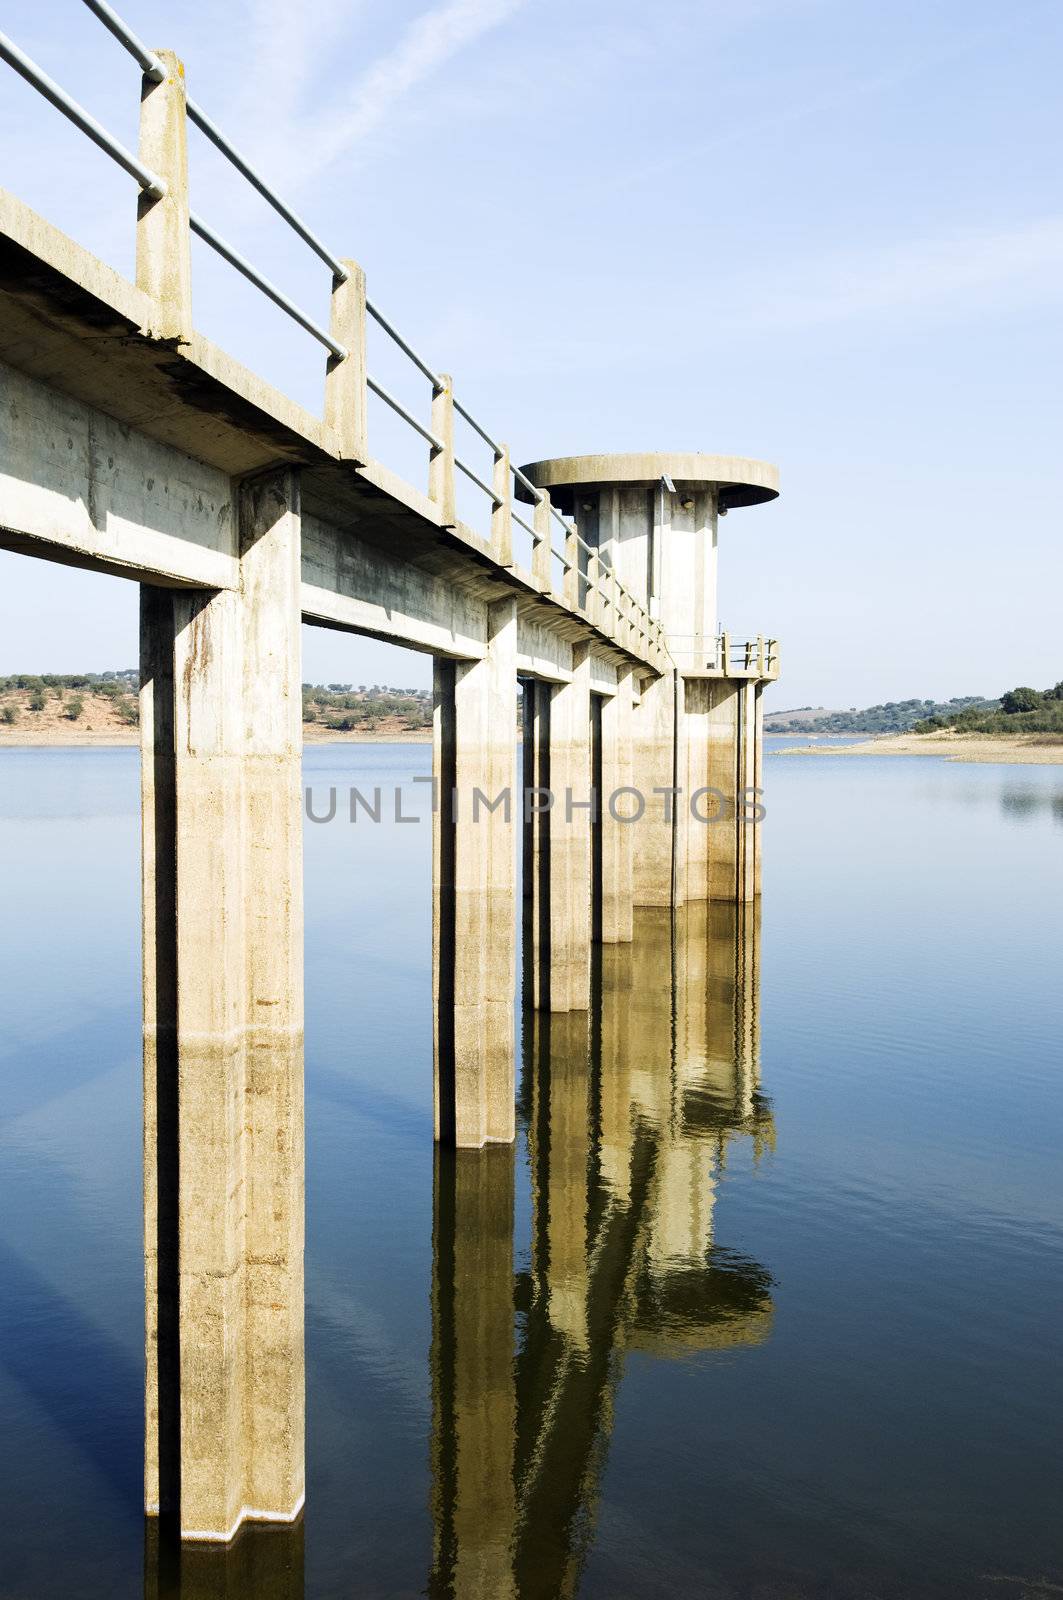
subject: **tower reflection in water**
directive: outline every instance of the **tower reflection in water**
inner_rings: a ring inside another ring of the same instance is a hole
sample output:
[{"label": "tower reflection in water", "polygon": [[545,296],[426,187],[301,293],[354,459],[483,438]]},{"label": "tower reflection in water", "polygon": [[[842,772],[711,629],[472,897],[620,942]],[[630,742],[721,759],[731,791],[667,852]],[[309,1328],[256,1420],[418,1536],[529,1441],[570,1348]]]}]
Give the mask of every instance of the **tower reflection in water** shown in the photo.
[{"label": "tower reflection in water", "polygon": [[574,1594],[589,1543],[611,1426],[613,1400],[627,1350],[665,1357],[758,1344],[770,1336],[772,1279],[764,1267],[729,1250],[716,1238],[717,1187],[732,1139],[751,1139],[755,1159],[774,1141],[770,1106],[759,1090],[758,1044],[759,908],[696,904],[676,912],[640,912],[632,944],[604,946],[590,1014],[527,1016],[521,1110],[531,1181],[532,1236],[529,1266],[517,1269],[514,1248],[515,1162],[522,1160],[522,1147],[436,1153],[433,1302],[433,1479],[435,1547],[429,1594],[467,1600],[549,1600]]}]

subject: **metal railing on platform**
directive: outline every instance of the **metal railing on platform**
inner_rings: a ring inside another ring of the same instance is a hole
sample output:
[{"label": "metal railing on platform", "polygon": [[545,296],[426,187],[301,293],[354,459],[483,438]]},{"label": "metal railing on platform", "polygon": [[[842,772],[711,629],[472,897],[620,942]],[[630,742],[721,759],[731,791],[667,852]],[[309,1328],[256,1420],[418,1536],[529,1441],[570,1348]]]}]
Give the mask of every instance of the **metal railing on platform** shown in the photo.
[{"label": "metal railing on platform", "polygon": [[[177,59],[151,50],[105,0],[81,0],[136,61],[148,86],[172,98],[172,115],[187,118],[322,261],[332,273],[332,317],[327,330],[188,206],[188,176],[182,158],[184,139],[156,142],[153,160],[146,160],[143,118],[140,153],[134,155],[6,36],[0,33],[0,57],[132,177],[149,200],[177,205],[185,232],[168,239],[174,250],[188,251],[188,235],[198,237],[328,351],[324,420],[339,434],[342,453],[363,465],[368,462],[367,398],[371,393],[429,444],[428,491],[445,526],[457,524],[454,478],[456,470],[486,495],[490,504],[492,553],[502,566],[514,567],[511,531],[514,523],[531,538],[531,579],[537,588],[579,614],[627,649],[662,664],[665,656],[662,628],[573,525],[520,470],[511,466],[508,451],[453,394],[451,380],[427,362],[365,293],[364,276],[355,263],[333,252],[271,186],[195,100],[186,95],[182,69],[170,70]],[[366,317],[372,320],[430,384],[430,417],[427,423],[368,372],[366,362]],[[492,482],[454,450],[453,429],[455,414],[493,454]],[[530,521],[514,510],[514,483],[531,495],[535,510]],[[191,299],[174,313],[188,324],[178,331],[191,338]],[[553,544],[552,524],[562,529],[562,547]],[[555,566],[563,573],[560,585],[554,583]],[[171,161],[173,170],[155,170]]]},{"label": "metal railing on platform", "polygon": [[725,676],[768,678],[777,677],[779,672],[779,648],[777,640],[761,635],[739,637],[724,629],[719,635],[668,634],[669,645],[681,669],[695,667],[699,671]]}]

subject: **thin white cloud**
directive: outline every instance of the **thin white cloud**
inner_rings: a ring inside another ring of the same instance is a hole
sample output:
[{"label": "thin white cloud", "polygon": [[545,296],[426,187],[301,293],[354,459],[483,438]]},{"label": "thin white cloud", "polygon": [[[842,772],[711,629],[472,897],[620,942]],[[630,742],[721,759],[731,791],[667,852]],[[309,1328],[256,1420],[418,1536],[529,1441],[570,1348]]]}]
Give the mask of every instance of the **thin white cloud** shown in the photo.
[{"label": "thin white cloud", "polygon": [[[321,86],[336,78],[330,65],[339,54],[348,59],[352,52],[340,44],[340,34],[350,25],[352,6],[347,0],[316,0],[311,18],[287,0],[255,0],[250,17],[256,80],[283,83],[283,92],[257,113],[248,106],[246,125],[255,125],[257,147],[268,143],[270,172],[285,171],[288,190],[318,176],[396,116],[412,92],[428,82],[460,52],[517,12],[526,0],[449,0],[414,17],[396,42],[337,95],[323,101]],[[313,92],[315,103],[313,114],[301,111]]]},{"label": "thin white cloud", "polygon": [[442,68],[457,52],[516,13],[524,0],[453,0],[416,18],[393,50],[373,64],[355,86],[350,104],[344,112],[337,109],[318,119],[310,134],[310,158],[319,171],[379,127],[399,100]]},{"label": "thin white cloud", "polygon": [[[251,61],[239,78],[245,96],[240,109],[244,123],[271,129],[276,137],[299,112],[299,107],[325,61],[363,6],[356,0],[304,0],[303,4],[293,5],[290,0],[250,0],[244,32]],[[269,96],[263,104],[262,85],[269,85]]]},{"label": "thin white cloud", "polygon": [[903,311],[944,311],[949,317],[979,311],[1009,312],[1060,294],[1060,275],[1063,264],[1063,218],[1052,217],[1003,230],[959,232],[883,248],[856,258],[829,257],[797,266],[791,261],[780,263],[779,273],[762,274],[754,284],[746,283],[732,304],[732,314],[722,313],[723,328],[796,329],[844,321],[878,319]]}]

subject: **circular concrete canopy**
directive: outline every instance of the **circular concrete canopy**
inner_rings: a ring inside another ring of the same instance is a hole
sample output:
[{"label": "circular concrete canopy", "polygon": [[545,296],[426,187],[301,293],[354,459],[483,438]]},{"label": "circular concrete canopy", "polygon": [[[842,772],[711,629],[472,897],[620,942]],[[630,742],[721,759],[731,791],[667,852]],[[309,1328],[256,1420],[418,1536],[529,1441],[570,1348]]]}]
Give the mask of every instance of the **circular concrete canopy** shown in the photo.
[{"label": "circular concrete canopy", "polygon": [[[560,510],[570,510],[575,489],[580,486],[656,485],[666,475],[680,488],[716,487],[720,506],[727,509],[770,501],[778,496],[778,469],[769,463],[737,457],[699,453],[635,453],[574,456],[537,461],[520,469],[536,487],[548,490]],[[530,503],[532,496],[518,480],[518,498]]]}]

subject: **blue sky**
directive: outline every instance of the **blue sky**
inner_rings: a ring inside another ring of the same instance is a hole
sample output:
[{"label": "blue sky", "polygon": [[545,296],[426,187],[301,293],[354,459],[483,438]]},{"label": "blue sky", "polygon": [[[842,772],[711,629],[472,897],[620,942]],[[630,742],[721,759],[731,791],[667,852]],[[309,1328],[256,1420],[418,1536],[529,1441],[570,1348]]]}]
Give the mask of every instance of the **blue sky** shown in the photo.
[{"label": "blue sky", "polygon": [[[781,466],[783,498],[721,524],[721,620],[735,632],[769,632],[782,640],[784,679],[771,698],[776,707],[985,692],[1063,678],[1061,607],[1063,212],[1058,173],[1063,8],[1051,3],[992,5],[983,0],[701,0],[454,0],[435,6],[396,0],[230,0],[229,5],[122,0],[121,12],[150,45],[174,47],[186,61],[190,91],[340,254],[359,258],[384,309],[518,459],[603,449],[700,449],[768,458]],[[121,270],[133,270],[133,185],[5,68],[0,73],[0,131],[5,185]],[[0,671],[100,669],[136,660],[135,587],[0,554]],[[4,29],[119,136],[136,144],[137,68],[77,0],[6,0]],[[198,244],[194,260],[196,325],[257,370],[317,410],[323,369],[317,346]],[[327,316],[328,273],[194,132],[190,142],[193,206],[313,312]],[[335,633],[304,630],[306,678],[427,683],[429,661]],[[398,452],[392,463],[419,475],[423,464]],[[399,445],[381,426],[381,456]]]}]

